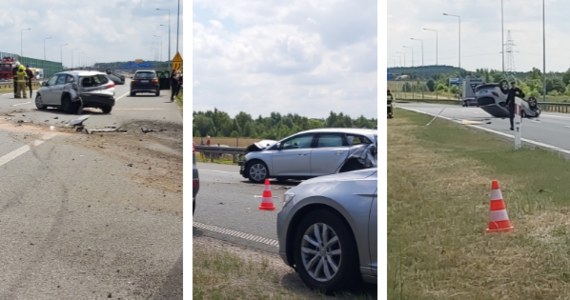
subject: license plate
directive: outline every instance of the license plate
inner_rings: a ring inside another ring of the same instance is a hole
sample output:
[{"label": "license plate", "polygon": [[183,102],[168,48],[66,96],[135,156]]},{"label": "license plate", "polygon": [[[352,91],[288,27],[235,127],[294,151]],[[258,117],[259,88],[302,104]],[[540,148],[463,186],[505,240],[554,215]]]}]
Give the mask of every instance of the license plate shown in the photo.
[{"label": "license plate", "polygon": [[150,81],[148,80],[141,80],[141,83],[147,83]]}]

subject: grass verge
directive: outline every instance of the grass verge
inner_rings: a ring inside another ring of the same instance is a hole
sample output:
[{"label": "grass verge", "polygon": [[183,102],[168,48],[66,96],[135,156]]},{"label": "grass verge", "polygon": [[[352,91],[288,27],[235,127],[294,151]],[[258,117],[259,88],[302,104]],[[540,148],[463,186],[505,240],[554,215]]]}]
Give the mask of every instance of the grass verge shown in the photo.
[{"label": "grass verge", "polygon": [[[523,148],[517,151],[513,150],[513,143],[484,132],[438,119],[427,127],[431,117],[398,109],[395,118],[388,123],[388,299],[570,299],[570,185],[566,183],[570,177],[570,162],[555,153],[540,149]],[[486,234],[489,211],[490,182],[494,179],[499,180],[510,220],[515,228],[512,232]]]},{"label": "grass verge", "polygon": [[352,299],[376,299],[375,287],[368,286],[361,294],[341,293],[335,296],[328,296],[312,291],[305,286],[293,269],[285,265],[277,255],[245,248],[203,236],[193,236],[193,299],[333,299],[337,300]]}]

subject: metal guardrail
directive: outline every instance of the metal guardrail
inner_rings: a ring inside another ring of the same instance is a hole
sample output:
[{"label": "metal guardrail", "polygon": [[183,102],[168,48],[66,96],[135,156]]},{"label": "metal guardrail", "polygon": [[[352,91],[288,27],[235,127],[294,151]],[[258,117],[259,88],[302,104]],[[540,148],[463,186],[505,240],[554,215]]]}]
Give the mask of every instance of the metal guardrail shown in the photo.
[{"label": "metal guardrail", "polygon": [[201,153],[204,157],[208,158],[212,161],[217,158],[219,158],[223,155],[227,154],[232,155],[232,159],[234,163],[237,163],[239,156],[246,153],[246,148],[234,147],[228,147],[224,146],[214,145],[206,146],[200,145],[198,146],[194,146],[195,151]]},{"label": "metal guardrail", "polygon": [[[570,113],[570,103],[550,102],[538,102],[537,104],[542,111],[553,112],[566,113]],[[457,100],[449,99],[406,99],[408,98],[400,99],[396,98],[395,102],[421,102],[432,103],[447,104],[451,104],[462,105],[461,101]]]}]

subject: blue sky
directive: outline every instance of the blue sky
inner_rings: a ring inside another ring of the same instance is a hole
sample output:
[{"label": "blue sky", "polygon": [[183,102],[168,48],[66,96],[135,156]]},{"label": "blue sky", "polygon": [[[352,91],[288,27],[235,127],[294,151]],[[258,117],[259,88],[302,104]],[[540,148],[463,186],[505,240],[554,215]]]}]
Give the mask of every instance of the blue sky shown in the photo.
[{"label": "blue sky", "polygon": [[[176,49],[176,34],[177,0],[110,0],[101,2],[91,1],[46,0],[24,0],[11,2],[0,13],[0,31],[3,37],[0,47],[0,51],[20,54],[23,40],[23,54],[30,57],[44,59],[44,40],[46,47],[46,59],[59,62],[63,56],[63,64],[70,67],[73,54],[74,65],[78,65],[81,58],[82,63],[125,61],[137,59],[151,60],[159,59],[162,52],[162,59],[167,61],[168,37],[168,10],[170,10],[171,52],[173,57]],[[183,53],[183,1],[180,2],[179,51]],[[162,39],[162,51],[160,45]]]},{"label": "blue sky", "polygon": [[[456,1],[436,0],[388,0],[387,20],[388,42],[387,52],[388,66],[401,65],[405,56],[408,67],[412,63],[412,50],[403,46],[413,47],[415,66],[421,65],[421,41],[410,40],[411,37],[423,40],[424,50],[424,65],[435,64],[436,48],[436,32],[422,30],[423,27],[438,30],[438,50],[439,64],[458,66],[458,18],[442,15],[446,13],[461,16],[461,66],[472,71],[478,68],[502,70],[501,0]],[[515,71],[529,71],[534,67],[543,70],[543,43],[542,0],[503,0],[503,14],[504,42],[507,43],[509,30],[513,46],[511,52]],[[570,10],[570,2],[559,0],[545,0],[546,58],[546,71],[566,71],[570,66],[570,57],[567,53],[570,48],[570,43],[567,37],[570,26],[567,17]],[[505,47],[505,65],[509,66],[507,49]]]},{"label": "blue sky", "polygon": [[194,0],[193,5],[193,111],[200,111],[218,109],[234,116],[242,110],[254,116],[268,116],[271,112],[294,113],[307,117],[324,118],[332,111],[346,114],[354,118],[362,116],[377,118],[377,9],[375,0],[279,1],[221,1]]}]

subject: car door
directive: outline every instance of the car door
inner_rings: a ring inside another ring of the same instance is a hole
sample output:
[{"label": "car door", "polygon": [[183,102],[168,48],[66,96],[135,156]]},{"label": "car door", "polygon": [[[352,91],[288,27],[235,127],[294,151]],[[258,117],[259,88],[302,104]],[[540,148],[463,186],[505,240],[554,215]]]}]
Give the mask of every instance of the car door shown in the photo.
[{"label": "car door", "polygon": [[313,140],[313,134],[305,134],[303,135],[295,136],[281,142],[279,146],[272,156],[272,166],[270,173],[274,176],[310,176],[310,157],[312,149],[311,147]]},{"label": "car door", "polygon": [[46,85],[42,87],[41,96],[42,94],[42,100],[44,104],[53,104],[53,101],[49,99],[53,98],[51,92],[56,83],[58,76],[58,74],[56,74],[51,77],[50,77],[46,83]]},{"label": "car door", "polygon": [[315,147],[312,150],[310,158],[311,176],[318,176],[335,173],[348,156],[349,151],[349,147],[344,138],[343,133],[322,133],[317,136]]},{"label": "car door", "polygon": [[67,74],[57,74],[57,77],[54,84],[49,86],[49,92],[48,99],[46,103],[46,104],[53,105],[61,105],[61,96],[63,92],[63,90],[67,80]]}]

